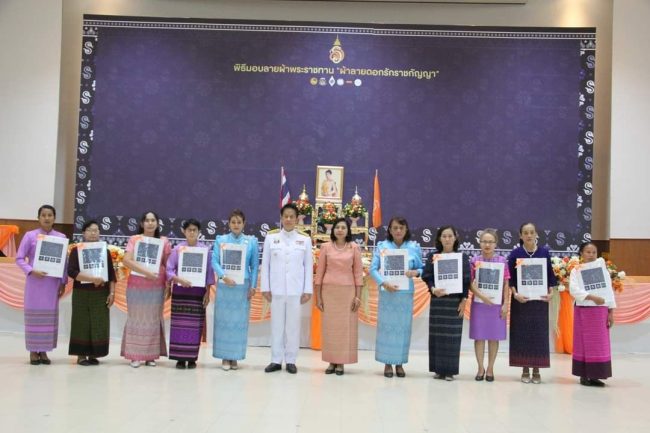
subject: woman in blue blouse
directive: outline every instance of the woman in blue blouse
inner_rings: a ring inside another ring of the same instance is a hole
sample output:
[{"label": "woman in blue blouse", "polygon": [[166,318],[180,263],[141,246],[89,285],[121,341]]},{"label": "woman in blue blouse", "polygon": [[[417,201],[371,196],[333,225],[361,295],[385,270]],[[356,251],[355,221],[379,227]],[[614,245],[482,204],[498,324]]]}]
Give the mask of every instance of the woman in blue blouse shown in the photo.
[{"label": "woman in blue blouse", "polygon": [[[389,221],[387,240],[380,242],[375,249],[370,269],[370,274],[377,284],[379,291],[377,328],[375,360],[385,364],[384,377],[393,377],[392,365],[396,365],[395,374],[399,377],[406,377],[402,365],[408,362],[412,323],[414,287],[413,278],[421,275],[422,267],[422,254],[420,246],[416,241],[411,241],[411,236],[406,219],[399,217],[394,217]],[[408,269],[404,275],[409,278],[408,290],[399,290],[397,285],[389,282],[382,276],[380,270],[382,253],[387,250],[394,250],[403,248],[408,254]]]},{"label": "woman in blue blouse", "polygon": [[[213,357],[222,359],[222,370],[237,370],[237,361],[245,358],[247,345],[250,304],[250,299],[254,295],[257,281],[259,263],[258,252],[258,239],[254,236],[247,236],[242,233],[245,223],[245,215],[240,209],[234,209],[229,216],[229,223],[230,233],[218,236],[215,240],[212,257],[212,266],[219,279],[215,302],[214,317],[213,346]],[[232,244],[245,246],[246,255],[244,263],[244,284],[238,284],[232,279],[227,276],[222,265],[222,250]]]}]

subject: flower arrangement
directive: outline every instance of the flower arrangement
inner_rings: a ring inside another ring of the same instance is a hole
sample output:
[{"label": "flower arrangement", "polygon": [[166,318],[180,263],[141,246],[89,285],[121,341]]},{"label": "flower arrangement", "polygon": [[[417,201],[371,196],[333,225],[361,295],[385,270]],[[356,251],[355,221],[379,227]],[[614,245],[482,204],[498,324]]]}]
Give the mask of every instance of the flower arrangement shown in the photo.
[{"label": "flower arrangement", "polygon": [[117,246],[109,244],[107,248],[112,260],[113,266],[116,272],[120,271],[123,266],[123,262],[125,251],[121,248]]},{"label": "flower arrangement", "polygon": [[617,267],[611,260],[607,260],[606,263],[607,269],[610,275],[612,282],[612,287],[615,292],[620,293],[623,291],[623,285],[622,280],[626,278],[626,273],[623,271],[618,271]]},{"label": "flower arrangement", "polygon": [[303,189],[301,194],[300,194],[298,199],[294,203],[298,209],[299,215],[308,216],[312,214],[313,208],[309,201],[308,195],[306,192],[306,188],[304,184]]},{"label": "flower arrangement", "polygon": [[365,217],[367,213],[367,209],[364,207],[361,196],[358,193],[358,187],[355,187],[355,193],[351,199],[350,203],[345,204],[343,208],[343,212],[346,217],[355,218]]},{"label": "flower arrangement", "polygon": [[323,206],[320,212],[319,217],[319,223],[324,224],[333,224],[336,219],[338,218],[338,214],[336,206],[330,202],[326,202]]},{"label": "flower arrangement", "polygon": [[356,203],[348,203],[344,205],[343,210],[345,216],[355,218],[366,216],[367,210],[361,202]]},{"label": "flower arrangement", "polygon": [[[558,280],[558,291],[563,291],[568,289],[569,285],[569,277],[572,270],[582,262],[578,256],[572,256],[570,257],[552,257],[551,260],[553,271]],[[618,293],[623,292],[623,285],[622,280],[625,279],[626,275],[624,271],[618,271],[617,267],[611,260],[607,260],[606,265],[612,281],[613,290]]]},{"label": "flower arrangement", "polygon": [[551,262],[553,271],[558,281],[558,291],[563,291],[568,289],[569,285],[569,277],[571,272],[580,262],[579,256],[563,257],[557,257],[553,256],[555,257],[551,257]]},{"label": "flower arrangement", "polygon": [[302,200],[298,200],[294,202],[298,210],[299,215],[303,215],[306,216],[311,215],[313,208],[311,204],[307,201]]}]

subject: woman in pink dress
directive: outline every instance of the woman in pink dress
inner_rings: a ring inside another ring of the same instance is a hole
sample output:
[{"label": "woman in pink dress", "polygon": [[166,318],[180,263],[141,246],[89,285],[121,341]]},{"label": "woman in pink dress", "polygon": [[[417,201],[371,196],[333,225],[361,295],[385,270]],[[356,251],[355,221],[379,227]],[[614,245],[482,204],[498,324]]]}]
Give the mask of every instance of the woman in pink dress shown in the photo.
[{"label": "woman in pink dress", "polygon": [[[167,355],[166,343],[164,329],[163,309],[166,284],[166,270],[165,265],[171,252],[171,247],[167,237],[160,237],[159,217],[153,212],[145,212],[140,219],[139,234],[131,237],[128,242],[123,262],[131,271],[127,283],[127,318],[122,341],[121,356],[132,361],[130,365],[135,368],[139,367],[143,360],[147,366],[155,366],[157,358]],[[163,250],[159,269],[154,273],[134,259],[134,249],[138,240],[148,237],[161,239]],[[137,272],[145,276],[134,276],[133,271]]]},{"label": "woman in pink dress", "polygon": [[351,230],[349,222],[345,218],[340,218],[335,221],[331,234],[331,242],[321,245],[317,269],[314,282],[318,297],[317,306],[322,312],[322,335],[323,341],[322,360],[330,363],[324,373],[344,375],[344,365],[358,362],[358,310],[360,303],[360,293],[363,282],[363,274],[360,248],[351,239]]}]

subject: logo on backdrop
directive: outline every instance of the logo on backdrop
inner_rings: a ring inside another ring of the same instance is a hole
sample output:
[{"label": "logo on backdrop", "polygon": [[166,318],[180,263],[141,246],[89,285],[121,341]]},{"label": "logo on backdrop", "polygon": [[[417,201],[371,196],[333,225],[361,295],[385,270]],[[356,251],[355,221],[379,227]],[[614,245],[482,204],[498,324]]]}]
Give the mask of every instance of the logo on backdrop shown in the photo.
[{"label": "logo on backdrop", "polygon": [[423,230],[421,238],[423,242],[427,243],[431,241],[433,236],[432,231],[428,228],[427,228]]},{"label": "logo on backdrop", "polygon": [[342,48],[341,43],[338,37],[338,35],[332,47],[329,51],[329,58],[334,64],[338,64],[342,62],[345,57],[345,54],[343,49]]},{"label": "logo on backdrop", "polygon": [[263,223],[260,228],[260,232],[259,230],[260,235],[264,238],[266,237],[268,231],[270,231],[270,227],[267,223]]},{"label": "logo on backdrop", "polygon": [[102,217],[102,222],[101,226],[104,231],[106,231],[110,230],[111,226],[112,223],[110,218],[108,217],[104,217],[103,219]]},{"label": "logo on backdrop", "polygon": [[128,229],[132,232],[136,232],[138,228],[138,223],[136,219],[134,218],[129,218],[128,223]]}]

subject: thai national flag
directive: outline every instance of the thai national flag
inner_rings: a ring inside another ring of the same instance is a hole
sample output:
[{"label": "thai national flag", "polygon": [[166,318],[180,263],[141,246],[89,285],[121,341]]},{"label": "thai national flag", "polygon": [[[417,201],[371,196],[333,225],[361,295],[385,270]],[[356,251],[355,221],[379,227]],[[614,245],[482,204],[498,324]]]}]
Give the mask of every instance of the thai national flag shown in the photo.
[{"label": "thai national flag", "polygon": [[281,167],[281,179],[280,202],[280,208],[286,204],[291,203],[291,195],[288,182],[286,176],[286,174],[283,167]]}]

